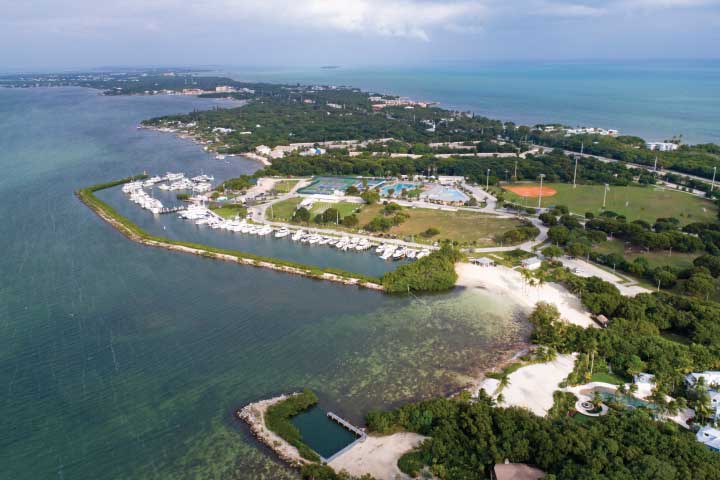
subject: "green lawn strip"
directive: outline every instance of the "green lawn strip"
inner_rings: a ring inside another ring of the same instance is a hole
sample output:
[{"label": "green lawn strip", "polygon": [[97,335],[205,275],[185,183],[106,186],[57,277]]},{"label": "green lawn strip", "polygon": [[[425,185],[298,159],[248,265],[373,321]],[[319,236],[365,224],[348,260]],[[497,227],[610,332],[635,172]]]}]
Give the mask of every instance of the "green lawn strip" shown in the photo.
[{"label": "green lawn strip", "polygon": [[291,220],[295,211],[302,200],[301,196],[292,198],[275,203],[270,207],[266,209],[266,219],[274,221],[283,221],[287,222]]},{"label": "green lawn strip", "polygon": [[225,219],[233,219],[238,216],[242,219],[247,215],[247,209],[239,205],[224,205],[222,206],[214,207],[210,207],[211,210]]},{"label": "green lawn strip", "polygon": [[301,456],[309,461],[320,462],[321,458],[316,452],[303,442],[301,432],[290,421],[291,418],[309,409],[318,403],[318,398],[312,391],[305,389],[302,393],[291,396],[286,399],[271,406],[265,412],[264,419],[266,427],[275,433],[297,449]]},{"label": "green lawn strip", "polygon": [[600,382],[612,384],[617,385],[621,385],[626,383],[626,381],[618,376],[610,373],[604,372],[595,372],[591,378],[591,382]]},{"label": "green lawn strip", "polygon": [[[711,201],[671,189],[649,186],[612,186],[608,189],[605,209],[627,216],[628,221],[640,219],[653,223],[657,218],[676,217],[682,225],[695,222],[707,222],[716,220],[717,208]],[[551,197],[544,197],[542,205],[546,207],[553,205],[565,205],[575,214],[584,215],[587,211],[597,215],[603,211],[602,206],[604,185],[579,185],[574,190],[571,184],[545,184],[545,186],[556,189],[557,194]],[[529,206],[537,206],[537,198],[524,198],[506,190],[505,195],[506,200]]]},{"label": "green lawn strip", "polygon": [[[409,216],[400,225],[394,226],[387,233],[394,235],[399,238],[409,238],[418,243],[432,244],[440,240],[449,240],[477,247],[487,247],[496,245],[495,236],[518,227],[520,222],[511,218],[500,218],[496,216],[460,210],[454,211],[449,211],[437,209],[415,208],[403,207],[401,211]],[[364,207],[359,216],[359,223],[361,227],[367,224],[374,218],[382,214],[383,205],[377,204]],[[440,232],[428,239],[421,234],[431,227],[436,229]]]},{"label": "green lawn strip", "polygon": [[215,254],[231,256],[240,259],[252,260],[256,263],[263,262],[302,270],[307,276],[320,278],[325,273],[336,275],[343,278],[353,279],[376,284],[383,284],[380,278],[327,267],[322,268],[285,260],[266,257],[244,252],[188,242],[153,236],[123,216],[110,206],[95,196],[94,192],[146,177],[140,176],[137,177],[130,177],[122,180],[95,185],[82,189],[77,192],[78,197],[88,206],[103,213],[112,218],[120,224],[130,233],[142,239],[162,243],[186,247],[205,251],[211,256]]}]

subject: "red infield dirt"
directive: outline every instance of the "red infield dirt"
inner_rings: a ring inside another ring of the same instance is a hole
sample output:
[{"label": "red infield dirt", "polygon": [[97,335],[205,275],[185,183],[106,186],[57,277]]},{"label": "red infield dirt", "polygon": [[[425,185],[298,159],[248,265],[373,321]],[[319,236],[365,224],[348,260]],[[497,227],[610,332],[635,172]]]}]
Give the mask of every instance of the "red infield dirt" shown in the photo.
[{"label": "red infield dirt", "polygon": [[[504,186],[503,188],[516,194],[522,197],[532,197],[537,198],[540,193],[540,186]],[[550,187],[542,186],[542,197],[549,197],[553,196],[557,194],[556,190]]]}]

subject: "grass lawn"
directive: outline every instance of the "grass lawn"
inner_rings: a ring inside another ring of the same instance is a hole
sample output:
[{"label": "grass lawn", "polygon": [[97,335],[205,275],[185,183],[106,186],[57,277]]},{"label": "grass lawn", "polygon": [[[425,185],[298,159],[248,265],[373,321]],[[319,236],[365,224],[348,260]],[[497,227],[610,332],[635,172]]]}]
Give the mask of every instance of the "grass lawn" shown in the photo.
[{"label": "grass lawn", "polygon": [[225,205],[220,207],[211,207],[211,210],[215,213],[226,219],[233,219],[237,216],[244,218],[247,214],[247,208],[237,205]]},{"label": "grass lawn", "polygon": [[340,219],[353,213],[358,209],[362,209],[364,206],[363,204],[344,202],[331,203],[329,202],[317,202],[313,204],[310,212],[313,217],[318,214],[323,212],[329,208],[334,208],[339,211]]},{"label": "grass lawn", "polygon": [[608,373],[594,373],[591,378],[591,382],[600,382],[612,384],[617,385],[621,385],[627,383],[623,379],[615,375]]},{"label": "grass lawn", "polygon": [[[502,218],[465,211],[452,212],[433,209],[421,209],[403,208],[403,212],[409,214],[409,218],[399,225],[392,228],[388,233],[401,238],[413,237],[416,242],[429,244],[442,239],[450,239],[464,244],[480,246],[495,246],[494,236],[515,228],[520,224],[517,220]],[[377,204],[364,207],[359,216],[359,222],[361,226],[367,224],[376,216],[380,215],[384,205]],[[430,238],[425,238],[419,235],[430,227],[438,229],[440,233]]]},{"label": "grass lawn", "polygon": [[299,181],[300,180],[282,180],[274,183],[273,189],[278,193],[282,194],[290,192]]},{"label": "grass lawn", "polygon": [[266,210],[266,215],[267,219],[277,221],[289,221],[292,217],[302,199],[301,197],[294,197],[274,204]]},{"label": "grass lawn", "polygon": [[[659,217],[676,217],[683,225],[695,222],[714,221],[717,217],[717,209],[711,201],[688,194],[668,189],[653,187],[629,186],[625,187],[611,186],[607,194],[606,209],[626,216],[629,221],[640,219],[653,223]],[[543,198],[542,206],[567,205],[573,213],[583,215],[587,212],[602,213],[603,185],[579,185],[574,190],[571,184],[545,184],[558,192],[555,196]],[[505,199],[529,206],[537,206],[537,198],[524,198],[506,190]]]},{"label": "grass lawn", "polygon": [[653,268],[661,266],[669,266],[674,268],[683,269],[688,268],[693,266],[693,261],[698,255],[698,253],[681,253],[673,252],[671,255],[669,251],[657,251],[645,252],[635,248],[630,248],[626,249],[624,243],[619,240],[615,239],[598,244],[594,249],[597,252],[605,254],[615,253],[625,257],[628,261],[632,261],[638,257],[644,257]]}]

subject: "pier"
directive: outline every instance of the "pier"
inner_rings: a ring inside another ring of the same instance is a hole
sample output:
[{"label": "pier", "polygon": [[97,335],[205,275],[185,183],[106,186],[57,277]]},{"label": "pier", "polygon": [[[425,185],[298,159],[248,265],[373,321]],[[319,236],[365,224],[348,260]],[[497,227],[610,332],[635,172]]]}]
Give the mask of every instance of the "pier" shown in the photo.
[{"label": "pier", "polygon": [[166,214],[173,213],[185,210],[187,208],[184,206],[177,206],[175,207],[167,207],[160,209],[159,214]]},{"label": "pier", "polygon": [[331,412],[327,412],[327,417],[336,422],[345,428],[359,437],[365,437],[366,433],[359,428],[354,426],[337,415]]}]

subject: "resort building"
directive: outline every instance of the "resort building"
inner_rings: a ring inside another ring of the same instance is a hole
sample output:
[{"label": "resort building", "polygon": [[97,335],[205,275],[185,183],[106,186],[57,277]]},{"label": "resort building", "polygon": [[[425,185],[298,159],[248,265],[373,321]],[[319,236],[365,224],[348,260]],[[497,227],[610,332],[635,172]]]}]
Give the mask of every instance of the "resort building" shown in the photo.
[{"label": "resort building", "polygon": [[462,176],[438,176],[438,182],[442,185],[454,185],[463,183],[466,179]]},{"label": "resort building", "polygon": [[322,155],[326,153],[326,150],[322,148],[317,147],[313,147],[306,150],[300,153],[301,156],[309,156]]},{"label": "resort building", "polygon": [[646,142],[646,148],[650,150],[666,152],[678,150],[679,146],[678,144],[667,142]]},{"label": "resort building", "polygon": [[696,439],[711,449],[720,452],[720,430],[709,426],[705,426],[698,431],[696,435]]},{"label": "resort building", "polygon": [[271,148],[265,145],[261,145],[257,147],[256,147],[255,151],[260,155],[268,156],[272,152]]},{"label": "resort building", "polygon": [[703,378],[704,383],[707,387],[711,387],[715,385],[720,386],[720,371],[704,371],[706,372],[695,373],[691,373],[686,376],[686,382],[689,386],[693,386],[697,383],[700,378]]},{"label": "resort building", "polygon": [[488,267],[495,266],[495,262],[488,258],[484,257],[479,257],[481,258],[474,258],[470,259],[470,262],[476,265],[478,265],[484,267]]},{"label": "resort building", "polygon": [[524,268],[530,270],[534,270],[539,268],[542,264],[542,260],[538,257],[533,257],[531,258],[522,260],[521,263],[522,268]]}]

